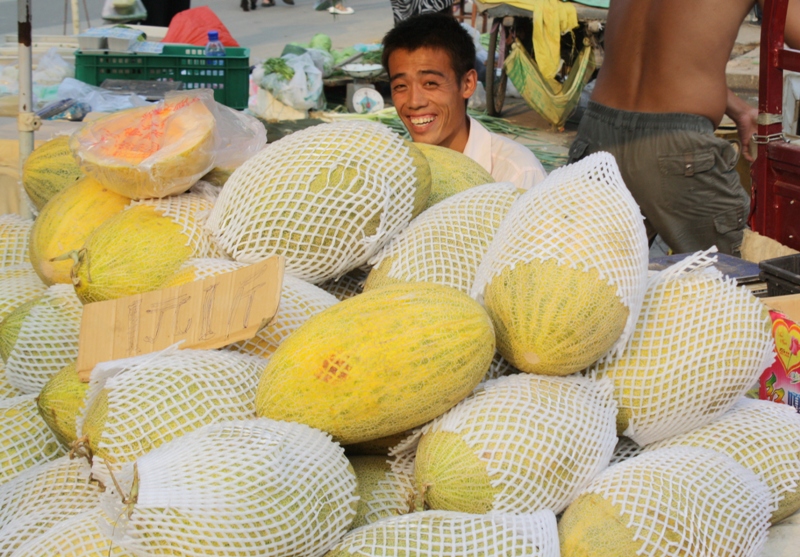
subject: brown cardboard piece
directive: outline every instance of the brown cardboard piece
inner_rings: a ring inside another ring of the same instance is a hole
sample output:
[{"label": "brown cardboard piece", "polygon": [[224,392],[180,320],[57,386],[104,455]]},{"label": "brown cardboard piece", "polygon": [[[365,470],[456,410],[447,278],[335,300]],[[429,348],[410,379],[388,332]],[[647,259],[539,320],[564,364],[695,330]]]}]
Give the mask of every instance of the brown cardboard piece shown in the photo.
[{"label": "brown cardboard piece", "polygon": [[800,294],[791,294],[788,295],[764,298],[761,299],[764,304],[771,309],[782,313],[796,322],[800,322]]},{"label": "brown cardboard piece", "polygon": [[80,331],[77,370],[82,381],[88,382],[92,370],[98,363],[137,356],[161,350],[181,341],[180,348],[213,349],[251,338],[274,318],[280,301],[284,264],[283,256],[274,256],[261,262],[233,271],[183,285],[123,298],[84,305]]}]

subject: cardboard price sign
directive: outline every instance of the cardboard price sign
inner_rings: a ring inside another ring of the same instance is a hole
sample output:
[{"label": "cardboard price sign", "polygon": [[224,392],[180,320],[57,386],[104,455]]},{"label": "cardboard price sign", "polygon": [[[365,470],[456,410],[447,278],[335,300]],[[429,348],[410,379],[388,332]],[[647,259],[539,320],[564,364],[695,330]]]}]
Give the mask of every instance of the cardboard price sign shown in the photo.
[{"label": "cardboard price sign", "polygon": [[182,341],[180,348],[213,349],[251,338],[275,316],[280,301],[284,264],[283,257],[275,256],[261,262],[230,272],[183,285],[119,299],[88,304],[84,306],[81,324],[77,368],[81,380],[88,382],[92,370],[97,363],[137,356],[161,350]]}]

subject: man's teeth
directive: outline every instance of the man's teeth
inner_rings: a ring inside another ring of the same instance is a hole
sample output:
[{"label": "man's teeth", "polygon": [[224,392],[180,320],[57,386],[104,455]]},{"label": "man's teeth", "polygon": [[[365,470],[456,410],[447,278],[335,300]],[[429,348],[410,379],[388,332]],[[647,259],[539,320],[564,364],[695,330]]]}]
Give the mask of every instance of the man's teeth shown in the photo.
[{"label": "man's teeth", "polygon": [[410,118],[410,121],[415,125],[423,125],[431,122],[436,118],[433,116],[425,116],[427,117],[414,118]]}]

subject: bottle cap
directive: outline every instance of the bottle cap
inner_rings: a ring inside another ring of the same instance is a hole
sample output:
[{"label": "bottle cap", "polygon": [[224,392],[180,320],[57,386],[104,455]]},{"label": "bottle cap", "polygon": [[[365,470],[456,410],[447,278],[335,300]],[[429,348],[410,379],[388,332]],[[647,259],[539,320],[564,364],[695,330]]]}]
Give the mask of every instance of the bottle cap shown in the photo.
[{"label": "bottle cap", "polygon": [[214,30],[210,30],[212,31],[208,31],[208,37],[209,41],[218,41],[219,39],[218,31]]}]

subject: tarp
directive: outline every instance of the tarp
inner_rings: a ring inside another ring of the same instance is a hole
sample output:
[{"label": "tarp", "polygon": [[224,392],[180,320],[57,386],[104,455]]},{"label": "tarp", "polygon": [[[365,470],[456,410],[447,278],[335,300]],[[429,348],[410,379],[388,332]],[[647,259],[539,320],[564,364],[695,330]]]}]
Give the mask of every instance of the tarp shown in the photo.
[{"label": "tarp", "polygon": [[532,60],[519,41],[515,41],[510,54],[506,59],[504,67],[509,78],[529,106],[557,128],[562,128],[580,100],[581,92],[591,76],[595,67],[594,54],[590,46],[585,46],[579,55],[564,84],[544,76],[536,62]]},{"label": "tarp", "polygon": [[180,12],[173,17],[168,29],[167,33],[162,42],[166,43],[189,44],[200,46],[205,46],[208,41],[208,31],[216,29],[219,33],[219,38],[224,46],[238,47],[239,43],[235,41],[228,30],[211,8],[204,6],[193,8]]},{"label": "tarp", "polygon": [[557,0],[481,0],[481,4],[507,4],[525,10],[533,12],[533,48],[540,72],[551,79],[555,76],[559,68],[561,59],[560,48],[561,35],[577,27],[578,23],[577,12],[574,3]]}]

